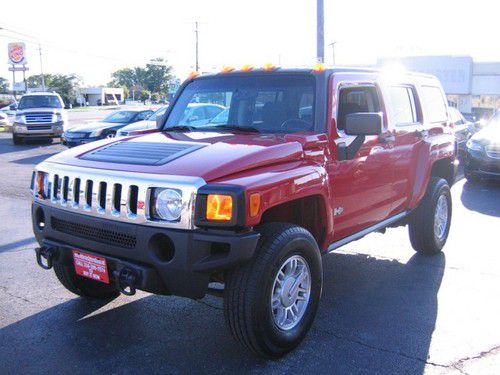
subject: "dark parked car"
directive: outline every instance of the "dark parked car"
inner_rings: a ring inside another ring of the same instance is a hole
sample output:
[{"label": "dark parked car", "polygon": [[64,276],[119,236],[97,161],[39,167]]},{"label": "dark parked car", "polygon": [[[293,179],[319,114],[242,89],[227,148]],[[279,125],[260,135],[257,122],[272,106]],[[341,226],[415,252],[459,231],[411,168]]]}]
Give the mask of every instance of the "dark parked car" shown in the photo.
[{"label": "dark parked car", "polygon": [[472,136],[467,143],[467,150],[464,161],[464,172],[465,176],[468,181],[475,182],[483,178],[495,178],[500,180],[500,114],[497,114],[487,126]]},{"label": "dark parked car", "polygon": [[455,136],[458,146],[459,155],[462,156],[466,151],[466,143],[475,131],[474,128],[474,124],[466,119],[458,109],[451,107],[449,109],[449,113],[451,117],[451,123],[453,127],[455,132]]},{"label": "dark parked car", "polygon": [[132,123],[138,122],[146,119],[154,113],[152,110],[124,110],[115,112],[98,122],[94,122],[74,127],[63,133],[63,143],[70,147],[71,147],[105,138],[113,138],[119,129]]}]

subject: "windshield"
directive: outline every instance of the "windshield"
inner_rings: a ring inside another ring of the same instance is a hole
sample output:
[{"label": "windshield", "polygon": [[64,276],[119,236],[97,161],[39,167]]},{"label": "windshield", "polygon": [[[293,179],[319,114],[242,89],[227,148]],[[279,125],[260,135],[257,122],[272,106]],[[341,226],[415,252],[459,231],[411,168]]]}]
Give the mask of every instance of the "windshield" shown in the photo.
[{"label": "windshield", "polygon": [[131,121],[133,119],[137,112],[131,111],[120,111],[112,114],[106,117],[103,121],[103,122],[114,123],[127,123]]},{"label": "windshield", "polygon": [[243,131],[250,129],[262,133],[287,133],[303,131],[312,131],[314,127],[313,112],[315,85],[314,77],[307,75],[281,75],[276,74],[258,76],[254,75],[202,78],[195,81],[186,86],[171,112],[166,122],[165,129],[176,126],[188,126],[190,130],[224,130],[233,131],[239,128]]},{"label": "windshield", "polygon": [[20,100],[18,107],[19,110],[27,109],[32,108],[62,108],[62,103],[58,96],[52,95],[29,95],[27,96],[23,96]]}]

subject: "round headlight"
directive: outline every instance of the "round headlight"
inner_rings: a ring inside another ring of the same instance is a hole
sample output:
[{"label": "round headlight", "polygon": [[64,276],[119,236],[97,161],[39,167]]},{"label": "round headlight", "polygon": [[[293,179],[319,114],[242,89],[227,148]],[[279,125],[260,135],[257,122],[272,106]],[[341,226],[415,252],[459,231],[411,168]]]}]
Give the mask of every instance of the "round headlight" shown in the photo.
[{"label": "round headlight", "polygon": [[172,189],[164,189],[159,192],[156,199],[155,206],[156,211],[160,218],[164,220],[171,221],[175,221],[179,220],[182,212],[183,207],[182,198],[181,194],[177,191]]}]

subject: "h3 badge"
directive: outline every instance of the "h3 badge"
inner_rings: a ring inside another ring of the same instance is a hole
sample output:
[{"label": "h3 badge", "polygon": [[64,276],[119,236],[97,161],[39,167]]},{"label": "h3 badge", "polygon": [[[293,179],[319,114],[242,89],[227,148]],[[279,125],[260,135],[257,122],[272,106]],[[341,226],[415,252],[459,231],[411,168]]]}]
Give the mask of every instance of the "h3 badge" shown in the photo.
[{"label": "h3 badge", "polygon": [[344,212],[344,208],[340,206],[341,207],[335,207],[333,210],[333,214],[334,216],[338,216],[342,214]]}]

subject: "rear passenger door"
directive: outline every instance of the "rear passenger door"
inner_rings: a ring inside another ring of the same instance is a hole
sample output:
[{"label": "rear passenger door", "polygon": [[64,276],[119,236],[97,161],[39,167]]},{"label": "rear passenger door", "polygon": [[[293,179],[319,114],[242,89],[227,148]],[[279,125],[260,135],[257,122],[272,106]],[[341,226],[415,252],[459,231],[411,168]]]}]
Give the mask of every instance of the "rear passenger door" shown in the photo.
[{"label": "rear passenger door", "polygon": [[393,152],[393,163],[392,167],[395,173],[393,186],[394,198],[390,214],[392,216],[405,210],[412,194],[415,175],[415,167],[419,152],[419,144],[426,137],[427,131],[422,120],[422,111],[415,86],[408,84],[394,84],[386,87],[388,106],[388,113],[389,127],[392,131],[395,137]]}]

